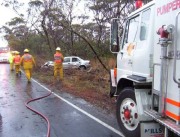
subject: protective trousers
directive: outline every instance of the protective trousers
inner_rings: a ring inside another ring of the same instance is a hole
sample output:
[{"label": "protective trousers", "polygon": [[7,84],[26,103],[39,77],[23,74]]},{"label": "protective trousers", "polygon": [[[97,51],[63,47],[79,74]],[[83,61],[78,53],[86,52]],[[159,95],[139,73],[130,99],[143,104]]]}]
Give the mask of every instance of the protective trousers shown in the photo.
[{"label": "protective trousers", "polygon": [[54,68],[54,78],[56,79],[58,75],[59,72],[60,80],[64,79],[63,78],[63,67],[61,62],[61,64],[55,63]]},{"label": "protective trousers", "polygon": [[26,77],[28,80],[29,81],[30,81],[32,74],[32,68],[28,68],[30,69],[24,69]]},{"label": "protective trousers", "polygon": [[20,64],[15,64],[15,69],[17,75],[20,71]]},{"label": "protective trousers", "polygon": [[11,71],[14,70],[14,63],[10,63],[10,69]]}]

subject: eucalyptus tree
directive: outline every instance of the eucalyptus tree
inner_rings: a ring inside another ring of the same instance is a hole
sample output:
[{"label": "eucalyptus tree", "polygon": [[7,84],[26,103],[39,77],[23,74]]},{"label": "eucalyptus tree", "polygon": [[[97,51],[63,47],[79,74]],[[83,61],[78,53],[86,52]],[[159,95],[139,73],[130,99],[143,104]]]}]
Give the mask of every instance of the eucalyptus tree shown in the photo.
[{"label": "eucalyptus tree", "polygon": [[[84,23],[88,16],[81,14],[81,16],[75,14],[74,12],[74,8],[78,6],[73,1],[69,0],[61,0],[63,1],[55,0],[48,0],[50,1],[42,0],[31,0],[29,3],[29,7],[27,11],[26,20],[22,17],[25,21],[25,23],[29,31],[29,39],[33,39],[31,34],[38,35],[38,34],[44,37],[46,40],[47,45],[43,45],[48,47],[52,54],[54,48],[58,46],[60,46],[67,51],[68,54],[77,54],[77,45],[82,43],[82,41],[81,40],[78,44],[75,40],[77,37],[85,42],[86,42],[86,46],[88,45],[98,59],[99,59],[97,54],[96,53],[96,52],[91,44],[97,39],[97,35],[96,35],[98,30],[96,24],[92,24],[91,31],[87,26],[90,24],[82,24],[79,26],[83,27],[79,30],[75,28],[73,22],[77,17],[78,16],[78,18],[85,19],[80,21],[82,22],[80,23]],[[83,35],[85,31],[87,35]],[[10,0],[8,1],[12,1],[14,0]],[[31,42],[26,42],[29,43]]]},{"label": "eucalyptus tree", "polygon": [[[32,25],[30,25],[29,17],[25,10],[23,9],[24,3],[21,3],[17,0],[4,0],[1,4],[8,8],[10,8],[14,10],[16,14],[16,17],[13,18],[2,27],[1,29],[4,30],[5,34],[5,38],[7,39],[10,46],[15,49],[21,51],[25,48],[36,49],[34,48],[39,49],[31,44],[30,44],[29,40],[33,38],[30,38],[39,35],[33,30],[35,27],[32,28]],[[33,50],[36,51],[38,50]]]},{"label": "eucalyptus tree", "polygon": [[22,51],[24,47],[25,49],[25,43],[26,43],[28,38],[29,30],[25,23],[23,19],[18,17],[15,17],[10,20],[12,21],[7,22],[6,25],[4,25],[1,29],[5,32],[6,36],[5,34],[5,39],[8,40],[9,44],[10,47],[21,51]]},{"label": "eucalyptus tree", "polygon": [[[73,12],[75,7],[76,7],[78,2],[74,0],[61,0],[63,1],[55,0],[51,0],[47,1],[43,0],[44,1],[34,0],[29,3],[30,8],[29,9],[29,15],[31,15],[32,20],[36,21],[35,22],[30,24],[36,25],[38,21],[39,22],[41,23],[41,29],[42,27],[43,33],[41,34],[45,35],[47,42],[51,51],[57,47],[58,46],[62,46],[63,48],[61,49],[69,49],[69,52],[72,54],[76,54],[76,50],[74,46],[74,33],[73,35],[72,31],[68,31],[62,27],[59,23],[60,22],[64,22],[69,28],[73,28],[72,27],[73,20],[77,17],[76,16]],[[40,27],[40,26],[35,28],[38,30]],[[39,30],[39,32],[42,32],[42,31]]]},{"label": "eucalyptus tree", "polygon": [[[109,30],[107,27],[109,26],[109,22],[110,23],[112,18],[119,18],[120,20],[120,29],[123,29],[123,25],[126,18],[128,14],[135,10],[135,0],[86,0],[89,2],[87,6],[91,10],[92,10],[95,16],[94,15],[94,20],[97,24],[99,27],[97,31],[97,35],[98,39],[97,42],[97,46],[98,44],[100,49],[104,48],[100,46],[103,45],[101,44],[104,38],[103,39],[103,35],[107,38]],[[151,1],[152,0],[143,0],[144,4],[145,4]]]},{"label": "eucalyptus tree", "polygon": [[[108,47],[107,41],[109,40],[109,24],[111,19],[117,17],[121,18],[125,13],[124,6],[120,0],[119,1],[111,0],[87,0],[90,2],[87,5],[89,8],[94,14],[94,21],[97,23],[95,32],[96,38],[96,42],[97,48],[99,52],[100,53],[101,53],[100,51],[106,47]],[[128,4],[129,6],[129,3]]]},{"label": "eucalyptus tree", "polygon": [[25,23],[23,19],[23,14],[20,14],[19,12],[20,8],[23,4],[18,2],[17,0],[5,0],[0,3],[2,5],[3,5],[8,8],[12,8],[16,13],[18,16],[19,17],[12,18],[12,20],[8,22],[4,25],[2,26],[4,27],[0,28],[3,33],[5,33],[4,36],[7,41],[8,39],[8,43],[11,48],[17,47],[21,47],[18,45],[21,45],[20,39],[25,39],[25,37],[22,37],[21,33],[22,34],[27,32],[27,30],[25,26],[24,27]]}]

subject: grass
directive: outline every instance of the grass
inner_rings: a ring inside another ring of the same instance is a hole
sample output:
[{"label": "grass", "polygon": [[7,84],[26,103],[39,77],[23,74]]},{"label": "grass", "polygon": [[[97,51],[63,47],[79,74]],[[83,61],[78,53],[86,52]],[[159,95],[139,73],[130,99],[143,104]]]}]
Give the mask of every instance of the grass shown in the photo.
[{"label": "grass", "polygon": [[[111,109],[111,105],[113,104],[114,106],[114,101],[112,101],[109,97],[109,90],[110,92],[109,85],[109,72],[108,72],[95,60],[90,62],[92,63],[91,64],[92,68],[84,71],[77,70],[79,69],[64,70],[63,89],[74,95],[85,99],[85,100],[95,104],[104,108]],[[53,69],[40,69],[40,67],[39,67],[32,73],[35,78],[48,85],[51,85],[53,81]],[[112,68],[116,65],[115,64],[114,60],[110,59],[105,61],[106,64],[108,68]]]}]

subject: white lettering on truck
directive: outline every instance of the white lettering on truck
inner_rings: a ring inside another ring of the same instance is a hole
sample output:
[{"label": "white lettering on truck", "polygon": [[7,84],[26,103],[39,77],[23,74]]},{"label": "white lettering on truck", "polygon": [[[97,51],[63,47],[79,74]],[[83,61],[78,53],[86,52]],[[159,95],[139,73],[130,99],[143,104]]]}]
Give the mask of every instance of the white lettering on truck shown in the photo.
[{"label": "white lettering on truck", "polygon": [[171,2],[166,4],[166,5],[161,6],[163,7],[158,7],[157,10],[157,16],[162,15],[175,10],[179,8],[180,8],[180,0],[175,0]]}]

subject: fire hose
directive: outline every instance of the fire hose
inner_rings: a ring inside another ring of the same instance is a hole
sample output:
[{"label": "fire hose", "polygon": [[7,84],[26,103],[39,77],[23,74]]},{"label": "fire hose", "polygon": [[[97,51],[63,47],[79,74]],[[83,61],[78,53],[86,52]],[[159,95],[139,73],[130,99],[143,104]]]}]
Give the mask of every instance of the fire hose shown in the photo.
[{"label": "fire hose", "polygon": [[25,103],[26,107],[32,111],[39,115],[46,120],[46,121],[48,125],[48,128],[47,131],[48,129],[47,133],[47,137],[50,137],[50,123],[47,117],[41,113],[34,109],[28,105],[30,102],[36,101],[47,97],[51,95],[52,93],[51,91],[50,93],[44,96],[39,97],[37,98],[31,99]]}]

